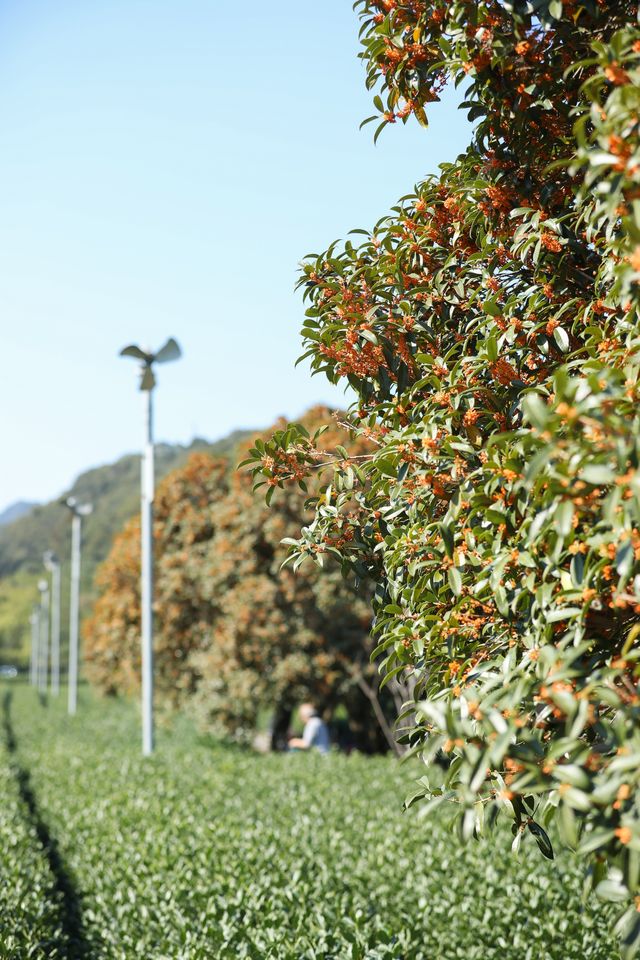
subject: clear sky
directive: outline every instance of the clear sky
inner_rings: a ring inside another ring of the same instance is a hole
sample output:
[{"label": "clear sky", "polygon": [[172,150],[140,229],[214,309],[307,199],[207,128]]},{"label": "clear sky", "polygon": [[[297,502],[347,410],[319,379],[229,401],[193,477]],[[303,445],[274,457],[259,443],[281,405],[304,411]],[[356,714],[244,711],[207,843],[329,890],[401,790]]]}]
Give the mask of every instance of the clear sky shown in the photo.
[{"label": "clear sky", "polygon": [[371,125],[359,132],[358,123],[373,112],[358,53],[357,20],[349,0],[223,3],[217,0],[0,0],[0,259],[2,454],[0,509],[15,499],[48,500],[68,487],[77,473],[140,447],[141,413],[134,361],[117,358],[118,349],[132,340],[155,347],[171,334],[181,342],[185,358],[158,371],[157,438],[186,443],[195,435],[216,439],[236,427],[267,427],[280,413],[294,418],[315,401],[341,403],[342,393],[294,362],[300,352],[301,299],[294,291],[298,260],[357,227],[370,227],[416,181],[467,146],[469,127],[451,94],[431,110],[431,127],[425,132],[414,123],[387,128],[374,148]]}]

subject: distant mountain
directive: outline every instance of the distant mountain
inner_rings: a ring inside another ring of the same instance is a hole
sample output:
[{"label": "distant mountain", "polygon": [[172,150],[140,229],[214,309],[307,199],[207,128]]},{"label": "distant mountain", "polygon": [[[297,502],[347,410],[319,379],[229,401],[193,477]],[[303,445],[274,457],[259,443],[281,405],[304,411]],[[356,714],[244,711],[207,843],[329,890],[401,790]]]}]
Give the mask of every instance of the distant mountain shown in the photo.
[{"label": "distant mountain", "polygon": [[13,522],[29,512],[34,507],[38,505],[34,502],[24,501],[17,501],[7,506],[4,511],[0,512],[0,527]]},{"label": "distant mountain", "polygon": [[[38,594],[37,581],[45,575],[42,559],[43,551],[52,550],[60,557],[62,564],[62,608],[63,644],[66,638],[70,541],[70,520],[68,512],[57,499],[49,503],[40,505],[28,505],[28,512],[0,526],[0,660],[24,663],[27,652],[29,614]],[[83,523],[83,541],[81,590],[83,607],[86,611],[93,601],[93,584],[96,568],[109,552],[114,536],[139,507],[140,475],[140,455],[126,455],[113,463],[92,469],[80,475],[65,496],[72,495],[82,502],[90,501],[95,510]],[[196,438],[189,446],[162,444],[156,445],[156,478],[161,478],[184,463],[191,453],[198,451],[233,458],[240,441],[258,431],[237,430],[215,443]]]}]

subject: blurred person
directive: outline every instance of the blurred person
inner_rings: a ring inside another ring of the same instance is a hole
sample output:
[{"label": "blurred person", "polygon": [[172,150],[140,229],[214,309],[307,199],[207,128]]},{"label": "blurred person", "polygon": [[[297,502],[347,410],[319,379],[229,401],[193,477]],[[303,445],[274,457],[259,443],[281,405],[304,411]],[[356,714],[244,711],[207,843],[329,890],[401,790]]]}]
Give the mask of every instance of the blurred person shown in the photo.
[{"label": "blurred person", "polygon": [[303,703],[299,709],[299,715],[304,725],[302,737],[293,737],[288,740],[290,749],[309,750],[315,750],[323,754],[328,754],[330,747],[330,739],[327,725],[318,714],[316,708],[310,703]]}]

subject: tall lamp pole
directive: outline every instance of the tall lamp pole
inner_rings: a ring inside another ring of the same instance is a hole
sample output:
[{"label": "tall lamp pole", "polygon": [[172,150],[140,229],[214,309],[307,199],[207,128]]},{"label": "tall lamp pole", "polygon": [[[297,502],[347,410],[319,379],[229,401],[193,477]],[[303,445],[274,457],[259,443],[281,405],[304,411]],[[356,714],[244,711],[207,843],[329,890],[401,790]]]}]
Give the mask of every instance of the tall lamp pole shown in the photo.
[{"label": "tall lamp pole", "polygon": [[47,690],[47,682],[49,654],[49,607],[50,603],[49,588],[49,584],[47,580],[43,579],[38,582],[38,588],[40,592],[39,640],[38,647],[39,651],[38,688],[41,693],[45,694]]},{"label": "tall lamp pole", "polygon": [[51,575],[51,693],[57,696],[60,690],[60,620],[61,598],[61,570],[60,563],[56,555],[51,551],[47,551],[43,556],[43,561],[46,569]]},{"label": "tall lamp pole", "polygon": [[153,521],[154,475],[153,410],[153,390],[156,384],[153,364],[177,360],[181,355],[180,347],[174,339],[170,338],[159,351],[154,354],[135,345],[127,346],[121,350],[120,356],[128,356],[140,361],[140,389],[144,395],[144,441],[141,468],[141,648],[142,688],[142,751],[144,756],[151,755],[154,747],[153,696],[154,677],[153,672]]},{"label": "tall lamp pole", "polygon": [[34,604],[30,618],[31,634],[30,680],[31,685],[36,686],[38,682],[39,650],[40,612],[40,605]]},{"label": "tall lamp pole", "polygon": [[70,594],[70,606],[68,672],[68,715],[75,715],[77,708],[78,668],[79,652],[79,604],[81,561],[81,540],[82,518],[89,515],[92,511],[92,505],[88,503],[80,504],[75,497],[71,496],[61,502],[70,510],[72,517],[71,571]]}]

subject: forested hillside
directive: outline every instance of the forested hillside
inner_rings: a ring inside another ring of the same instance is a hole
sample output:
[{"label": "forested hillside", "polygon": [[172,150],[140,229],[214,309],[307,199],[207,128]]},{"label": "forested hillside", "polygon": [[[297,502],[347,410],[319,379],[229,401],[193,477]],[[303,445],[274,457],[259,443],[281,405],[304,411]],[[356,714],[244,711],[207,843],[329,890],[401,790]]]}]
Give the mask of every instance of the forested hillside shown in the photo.
[{"label": "forested hillside", "polygon": [[[44,574],[42,555],[47,548],[55,551],[62,560],[62,639],[64,645],[66,636],[70,539],[70,528],[68,512],[57,499],[33,508],[30,512],[0,529],[0,660],[23,663],[27,656],[28,621],[31,608],[37,597],[37,582]],[[85,520],[83,533],[82,603],[84,608],[92,601],[93,581],[96,567],[107,555],[115,533],[138,508],[140,463],[138,454],[123,456],[115,462],[92,469],[80,475],[66,495],[73,495],[81,501],[90,501],[94,506],[94,513]],[[197,438],[190,446],[159,444],[156,448],[156,471],[159,479],[183,464],[191,453],[198,451],[208,452],[218,456],[232,456],[239,441],[246,435],[246,431],[235,431],[226,437],[213,443]]]}]

